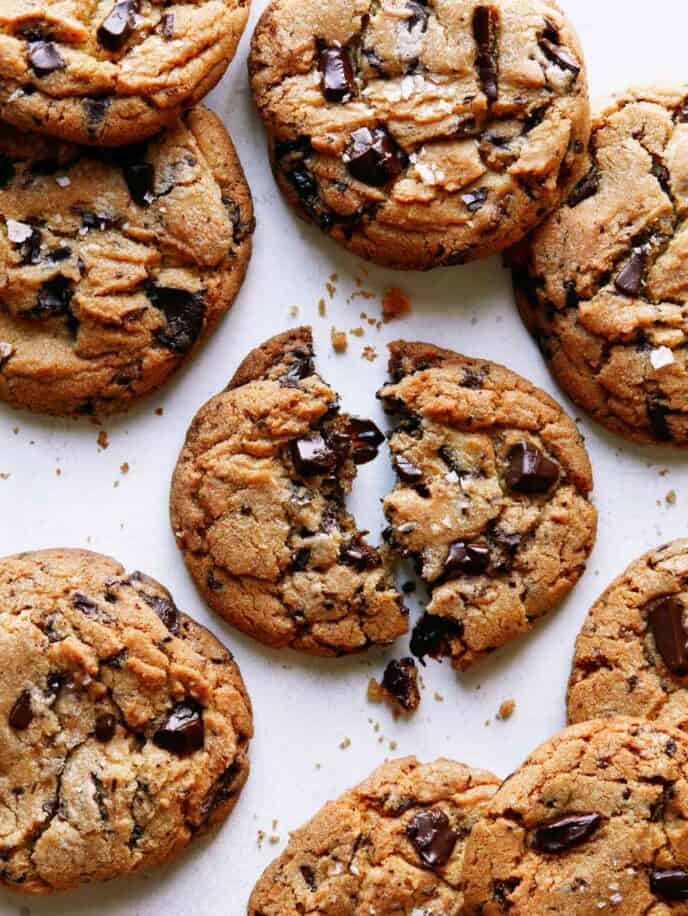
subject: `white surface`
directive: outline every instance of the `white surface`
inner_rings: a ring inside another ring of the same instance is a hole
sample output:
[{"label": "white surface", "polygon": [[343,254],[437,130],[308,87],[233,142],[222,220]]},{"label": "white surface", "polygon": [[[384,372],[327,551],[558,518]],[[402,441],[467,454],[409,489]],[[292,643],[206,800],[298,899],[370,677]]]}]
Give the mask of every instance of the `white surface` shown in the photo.
[{"label": "white surface", "polygon": [[[0,483],[0,554],[51,546],[81,546],[107,553],[162,580],[172,591],[179,605],[210,627],[235,651],[254,703],[256,728],[250,780],[232,817],[214,839],[197,844],[167,869],[42,901],[0,891],[0,914],[75,916],[97,912],[103,916],[240,916],[256,879],[287,839],[287,831],[300,825],[324,802],[360,779],[388,756],[413,753],[425,760],[444,754],[507,775],[531,749],[565,724],[563,700],[573,641],[588,607],[607,583],[641,552],[684,533],[688,478],[685,458],[677,451],[631,447],[582,420],[594,467],[600,522],[598,543],[587,573],[568,601],[524,640],[506,649],[465,677],[431,661],[423,675],[426,687],[422,704],[413,722],[395,722],[386,709],[366,703],[368,677],[381,671],[384,660],[407,650],[405,639],[392,651],[335,661],[315,661],[291,652],[270,651],[242,636],[206,610],[187,575],[169,529],[167,504],[170,475],[189,422],[201,403],[222,388],[248,349],[296,322],[288,311],[298,304],[300,321],[314,324],[320,371],[342,393],[343,408],[382,419],[372,395],[385,377],[384,341],[399,337],[427,340],[506,363],[563,401],[513,308],[508,279],[498,260],[421,275],[403,275],[366,266],[293,217],[277,193],[266,161],[263,132],[250,101],[245,65],[250,29],[226,78],[211,97],[212,106],[225,115],[252,187],[258,221],[253,259],[244,289],[212,341],[172,383],[124,418],[105,422],[110,444],[103,452],[95,443],[99,430],[88,421],[53,421],[0,408],[0,472],[12,475]],[[682,0],[654,0],[650,5],[609,0],[568,0],[566,5],[581,34],[587,56],[593,97],[645,81],[685,78],[687,8]],[[331,324],[347,329],[360,325],[359,312],[380,316],[380,295],[391,285],[403,286],[414,302],[412,316],[350,340],[348,354],[336,357],[328,343]],[[383,526],[378,500],[393,481],[384,455],[362,469],[351,504],[359,519],[376,536]],[[504,724],[493,719],[502,700],[514,697],[518,704],[513,718]],[[358,275],[376,299],[347,301]],[[364,344],[374,345],[381,356],[372,365],[359,356]],[[280,836],[280,844],[257,846],[257,830]],[[333,271],[340,276],[333,300],[324,286]],[[318,317],[317,302],[326,297],[328,318]],[[663,498],[673,488],[678,504],[669,508]],[[132,468],[125,477],[118,470],[124,461]],[[345,736],[352,740],[348,750],[338,748]],[[254,25],[263,2],[259,1],[251,17]],[[443,704],[432,699],[436,690],[444,696]],[[381,722],[378,736],[369,720]]]}]

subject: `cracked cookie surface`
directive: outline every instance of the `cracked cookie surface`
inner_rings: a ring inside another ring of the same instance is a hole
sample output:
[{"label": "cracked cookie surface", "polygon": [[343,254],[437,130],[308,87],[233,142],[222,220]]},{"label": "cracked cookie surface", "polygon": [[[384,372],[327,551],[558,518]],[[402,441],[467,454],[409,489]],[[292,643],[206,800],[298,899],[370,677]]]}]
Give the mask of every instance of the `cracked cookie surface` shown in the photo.
[{"label": "cracked cookie surface", "polygon": [[250,257],[253,214],[250,193],[232,143],[218,118],[205,108],[195,109],[149,143],[109,149],[79,147],[0,126],[0,398],[16,406],[54,414],[105,413],[125,409],[130,402],[162,384],[191,351],[195,343],[214,327],[237,295]]},{"label": "cracked cookie surface", "polygon": [[217,84],[234,54],[248,17],[249,0],[201,0],[171,4],[161,0],[5,0],[0,7],[0,119],[24,130],[34,130],[80,144],[115,145],[139,142],[174,122],[181,112],[199,102]]},{"label": "cracked cookie surface", "polygon": [[571,398],[611,431],[638,442],[688,444],[688,224],[688,85],[674,88],[653,87],[626,93],[600,109],[594,120],[585,173],[564,204],[534,234],[529,244],[513,254],[516,297],[524,321],[538,342],[554,376]]},{"label": "cracked cookie surface", "polygon": [[128,575],[117,561],[87,551],[55,549],[0,559],[0,773],[0,881],[15,890],[44,894],[122,875],[134,869],[166,861],[204,830],[220,824],[232,809],[248,775],[248,746],[252,731],[251,707],[239,671],[230,654],[212,634],[176,608],[168,591],[141,572]]},{"label": "cracked cookie surface", "polygon": [[681,731],[627,717],[572,726],[543,744],[500,788],[467,841],[463,873],[466,916],[528,916],[547,913],[556,916],[592,916],[602,911],[627,916],[665,916],[688,913],[688,743]]},{"label": "cracked cookie surface", "polygon": [[450,657],[456,668],[467,668],[479,658],[525,632],[569,593],[582,573],[595,541],[597,514],[589,499],[593,483],[588,455],[575,424],[553,399],[510,370],[485,360],[474,359],[427,344],[398,341],[390,345],[390,383],[379,392],[386,410],[400,418],[389,444],[399,482],[383,503],[389,526],[385,536],[394,550],[414,560],[420,575],[432,591],[427,611],[415,628],[410,647],[417,656]]},{"label": "cracked cookie surface", "polygon": [[422,765],[414,758],[405,758],[382,765],[363,783],[327,805],[305,826],[293,834],[286,850],[266,871],[254,889],[248,908],[249,916],[284,916],[334,914],[345,916],[419,916],[460,916],[463,912],[460,884],[466,838],[499,785],[497,776],[444,759]]},{"label": "cracked cookie surface", "polygon": [[274,337],[247,356],[226,390],[210,400],[194,418],[174,472],[171,496],[171,525],[190,572],[209,605],[236,627],[268,645],[330,655],[359,651],[371,644],[389,644],[407,630],[407,613],[378,550],[368,545],[343,505],[359,464],[373,460],[384,437],[372,422],[340,413],[337,395],[314,370],[311,329],[301,328]]},{"label": "cracked cookie surface", "polygon": [[633,563],[610,586],[592,607],[577,639],[568,691],[568,715],[570,723],[618,715],[629,715],[647,718],[688,731],[688,632],[684,626],[688,604],[688,540],[679,540],[648,553]]},{"label": "cracked cookie surface", "polygon": [[470,0],[358,0],[354,3],[335,0],[325,10],[314,0],[274,0],[262,17],[254,34],[249,64],[255,100],[268,132],[273,166],[279,186],[296,210],[354,253],[391,268],[426,269],[484,257],[517,242],[557,204],[573,180],[589,134],[589,107],[583,58],[575,33],[557,5],[549,0],[499,0],[483,5]]}]

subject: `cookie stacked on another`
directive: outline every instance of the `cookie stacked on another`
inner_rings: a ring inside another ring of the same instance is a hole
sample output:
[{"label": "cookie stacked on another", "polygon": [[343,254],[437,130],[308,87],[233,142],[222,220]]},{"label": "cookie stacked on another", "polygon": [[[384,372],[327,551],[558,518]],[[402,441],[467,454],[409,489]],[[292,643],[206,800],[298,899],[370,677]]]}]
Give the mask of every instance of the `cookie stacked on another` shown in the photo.
[{"label": "cookie stacked on another", "polygon": [[224,0],[169,5],[148,0],[124,0],[111,6],[68,1],[6,4],[0,12],[0,116],[6,123],[0,125],[0,398],[14,405],[52,414],[103,413],[121,410],[165,381],[204,336],[210,333],[236,297],[249,262],[254,221],[250,191],[232,143],[221,121],[204,107],[190,108],[219,79],[230,60],[247,15],[247,4]]}]

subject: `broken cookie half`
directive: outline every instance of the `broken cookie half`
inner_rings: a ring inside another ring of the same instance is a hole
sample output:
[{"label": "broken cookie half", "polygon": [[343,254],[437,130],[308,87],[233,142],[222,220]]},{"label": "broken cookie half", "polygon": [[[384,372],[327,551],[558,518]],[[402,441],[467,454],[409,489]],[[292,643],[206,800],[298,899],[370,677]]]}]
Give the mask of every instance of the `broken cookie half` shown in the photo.
[{"label": "broken cookie half", "polygon": [[505,367],[420,343],[391,343],[390,381],[379,394],[387,411],[399,418],[389,443],[398,482],[383,504],[389,524],[385,539],[401,555],[412,559],[432,594],[426,612],[412,633],[411,650],[418,657],[450,657],[456,668],[468,669],[476,660],[530,629],[534,621],[548,612],[571,590],[583,572],[595,540],[597,515],[589,499],[593,484],[589,459],[576,425],[553,399]]},{"label": "broken cookie half", "polygon": [[226,389],[202,407],[191,425],[173,477],[170,520],[190,573],[210,606],[239,629],[270,646],[289,647],[316,654],[334,655],[359,651],[373,644],[389,644],[408,630],[407,611],[378,550],[367,544],[344,504],[359,465],[372,460],[384,438],[373,422],[340,413],[337,395],[314,370],[311,329],[301,328],[276,336],[249,353]]}]

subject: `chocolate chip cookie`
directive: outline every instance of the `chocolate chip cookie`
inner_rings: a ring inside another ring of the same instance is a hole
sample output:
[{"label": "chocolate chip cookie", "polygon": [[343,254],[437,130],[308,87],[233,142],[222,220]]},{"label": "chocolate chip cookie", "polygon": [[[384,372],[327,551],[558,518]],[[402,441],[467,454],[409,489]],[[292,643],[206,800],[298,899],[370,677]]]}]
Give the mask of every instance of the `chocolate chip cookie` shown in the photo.
[{"label": "chocolate chip cookie", "polygon": [[457,0],[439,4],[418,0],[366,0],[358,4],[333,0],[324,12],[318,0],[272,0],[254,34],[249,64],[254,96],[269,135],[270,153],[279,186],[298,212],[355,254],[393,268],[426,269],[487,256],[516,242],[558,204],[577,177],[577,167],[589,135],[589,107],[583,58],[574,30],[555,3],[548,0],[494,0],[488,4]]},{"label": "chocolate chip cookie", "polygon": [[295,916],[302,913],[373,914],[381,916],[412,914],[427,916],[460,916],[462,909],[461,875],[466,838],[500,783],[494,775],[446,759],[423,765],[412,757],[381,765],[365,782],[327,805],[306,825],[294,833],[285,852],[268,868],[254,889],[248,908],[249,916]]},{"label": "chocolate chip cookie", "polygon": [[562,207],[535,232],[529,244],[513,253],[515,290],[522,317],[538,342],[555,378],[572,399],[610,430],[637,442],[688,444],[688,225],[688,85],[675,88],[652,88],[628,92],[602,108],[595,118],[585,172]]},{"label": "chocolate chip cookie", "polygon": [[53,414],[104,413],[125,409],[133,400],[162,384],[187,356],[198,339],[212,330],[238,293],[250,256],[253,219],[250,193],[232,143],[217,116],[198,107],[149,143],[109,149],[79,147],[0,126],[0,398],[16,406]]},{"label": "chocolate chip cookie", "polygon": [[212,634],[176,608],[168,591],[141,572],[127,575],[121,565],[110,558],[79,550],[47,550],[0,559],[0,801],[0,882],[16,890],[42,895],[122,875],[138,868],[166,861],[201,832],[222,822],[232,809],[248,775],[248,746],[252,733],[251,707],[238,668],[229,653]]},{"label": "chocolate chip cookie", "polygon": [[407,613],[378,550],[367,544],[344,505],[358,465],[373,460],[384,437],[371,421],[340,413],[337,395],[314,370],[311,329],[302,328],[276,336],[251,352],[235,374],[228,388],[201,408],[192,423],[174,473],[171,496],[171,525],[190,572],[209,605],[236,627],[268,645],[327,655],[351,653],[373,644],[389,644],[407,630]]},{"label": "chocolate chip cookie", "polygon": [[248,16],[249,0],[200,0],[170,4],[164,0],[90,0],[35,0],[3,3],[0,12],[0,119],[19,128],[49,134],[77,144],[116,145],[138,142],[174,123],[183,110],[199,102],[222,77],[240,39]]},{"label": "chocolate chip cookie", "polygon": [[601,912],[622,916],[685,914],[688,910],[688,741],[680,731],[628,717],[575,725],[544,743],[499,789],[466,843],[463,874],[466,916],[532,916],[546,913],[555,916],[592,916]]},{"label": "chocolate chip cookie", "polygon": [[389,446],[399,482],[383,503],[390,526],[385,534],[390,545],[404,556],[412,558],[432,593],[427,611],[412,633],[411,650],[419,657],[450,657],[455,667],[466,669],[482,656],[523,633],[567,595],[582,574],[595,540],[597,515],[589,500],[593,482],[588,455],[575,425],[554,400],[521,377],[499,365],[426,344],[400,342],[390,344],[390,383],[379,392],[386,410],[399,418]]},{"label": "chocolate chip cookie", "polygon": [[647,718],[688,731],[688,630],[685,623],[688,600],[688,540],[678,540],[644,555],[619,576],[592,607],[577,639],[568,693],[568,713],[570,723],[617,715],[629,715]]}]

